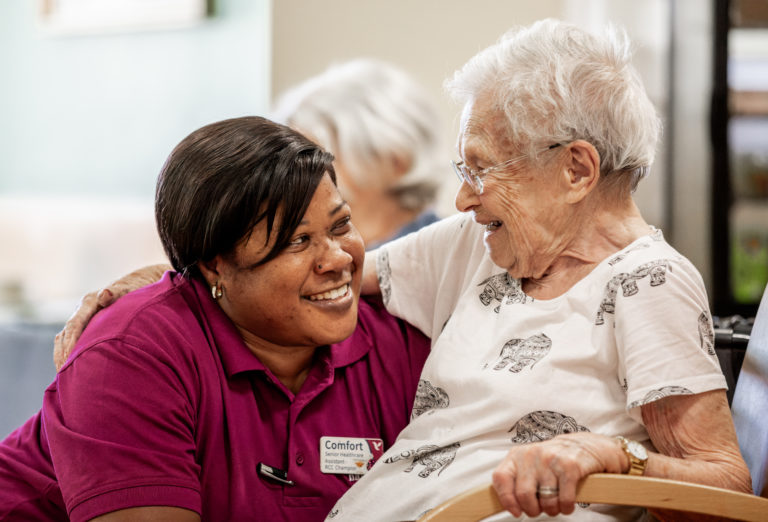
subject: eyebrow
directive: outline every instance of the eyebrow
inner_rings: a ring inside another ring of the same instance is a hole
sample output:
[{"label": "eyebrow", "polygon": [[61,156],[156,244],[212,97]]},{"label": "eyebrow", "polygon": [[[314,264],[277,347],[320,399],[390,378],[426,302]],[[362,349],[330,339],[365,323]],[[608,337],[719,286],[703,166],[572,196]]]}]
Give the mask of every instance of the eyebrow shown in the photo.
[{"label": "eyebrow", "polygon": [[[330,212],[329,210],[328,216],[331,217],[340,211],[344,206],[348,205],[347,201],[346,200],[342,200],[342,202],[331,210]],[[302,219],[299,224],[300,225],[306,225],[307,221],[303,219]]]}]

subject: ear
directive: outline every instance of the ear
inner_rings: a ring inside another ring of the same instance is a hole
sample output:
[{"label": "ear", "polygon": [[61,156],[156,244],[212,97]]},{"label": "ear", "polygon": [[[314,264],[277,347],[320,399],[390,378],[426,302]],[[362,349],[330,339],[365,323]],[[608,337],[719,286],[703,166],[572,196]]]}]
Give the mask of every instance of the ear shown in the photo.
[{"label": "ear", "polygon": [[210,286],[219,281],[220,277],[220,272],[219,272],[221,260],[220,256],[216,256],[213,260],[206,262],[200,261],[196,264],[206,282]]},{"label": "ear", "polygon": [[600,157],[595,147],[585,140],[576,140],[566,146],[568,156],[564,166],[563,180],[567,188],[566,202],[574,204],[582,200],[595,188],[600,177]]}]

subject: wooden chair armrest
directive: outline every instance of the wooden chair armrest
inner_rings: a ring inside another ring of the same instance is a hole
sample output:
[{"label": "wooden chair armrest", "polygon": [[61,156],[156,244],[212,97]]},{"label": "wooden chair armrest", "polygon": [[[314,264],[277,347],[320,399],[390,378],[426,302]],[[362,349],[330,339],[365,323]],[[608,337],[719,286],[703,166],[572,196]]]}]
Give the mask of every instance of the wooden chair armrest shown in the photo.
[{"label": "wooden chair armrest", "polygon": [[[609,504],[684,511],[757,522],[768,520],[768,499],[749,494],[698,484],[639,476],[600,473],[587,476],[577,485],[576,502]],[[503,510],[492,485],[484,485],[462,493],[443,503],[420,518],[418,522],[458,522],[477,521]]]}]

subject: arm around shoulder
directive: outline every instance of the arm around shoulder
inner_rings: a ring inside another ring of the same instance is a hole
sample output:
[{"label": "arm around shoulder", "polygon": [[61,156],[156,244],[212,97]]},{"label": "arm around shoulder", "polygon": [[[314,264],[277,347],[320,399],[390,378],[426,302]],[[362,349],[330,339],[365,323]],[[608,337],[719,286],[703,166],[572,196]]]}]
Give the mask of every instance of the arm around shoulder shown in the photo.
[{"label": "arm around shoulder", "polygon": [[86,294],[82,299],[77,309],[67,321],[63,329],[55,337],[53,359],[57,370],[61,369],[85,328],[93,316],[100,310],[108,306],[121,297],[132,291],[160,280],[164,272],[173,268],[169,265],[163,264],[157,264],[141,268],[122,277],[103,289]]}]

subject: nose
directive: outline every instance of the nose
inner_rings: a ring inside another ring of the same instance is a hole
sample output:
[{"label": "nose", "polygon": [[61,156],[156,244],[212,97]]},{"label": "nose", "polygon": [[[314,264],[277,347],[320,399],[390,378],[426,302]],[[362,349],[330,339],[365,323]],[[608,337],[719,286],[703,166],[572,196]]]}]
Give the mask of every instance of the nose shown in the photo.
[{"label": "nose", "polygon": [[472,186],[469,185],[466,181],[462,181],[455,198],[455,207],[461,212],[468,212],[480,204],[478,196]]},{"label": "nose", "polygon": [[328,238],[315,260],[315,264],[314,269],[316,273],[321,274],[341,271],[350,266],[354,258],[344,247],[344,243],[337,238]]}]

